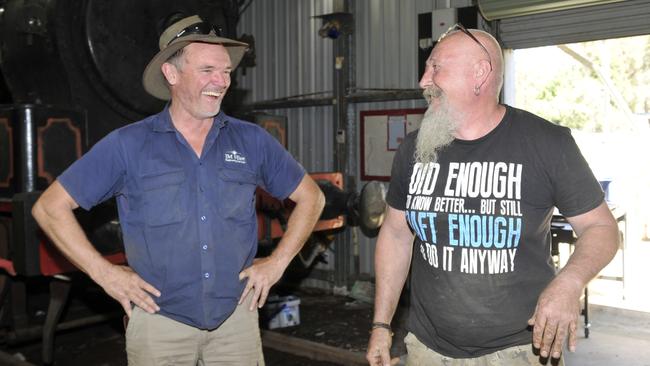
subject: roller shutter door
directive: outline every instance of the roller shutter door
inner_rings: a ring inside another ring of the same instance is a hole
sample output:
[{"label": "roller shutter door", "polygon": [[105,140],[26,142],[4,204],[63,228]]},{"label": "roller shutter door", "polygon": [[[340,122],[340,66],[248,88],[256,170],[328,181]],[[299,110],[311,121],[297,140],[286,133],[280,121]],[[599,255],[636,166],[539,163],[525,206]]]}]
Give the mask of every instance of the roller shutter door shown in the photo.
[{"label": "roller shutter door", "polygon": [[495,22],[497,35],[504,48],[516,49],[589,41],[612,38],[650,34],[650,0],[628,0],[621,2],[573,9],[504,19]]}]

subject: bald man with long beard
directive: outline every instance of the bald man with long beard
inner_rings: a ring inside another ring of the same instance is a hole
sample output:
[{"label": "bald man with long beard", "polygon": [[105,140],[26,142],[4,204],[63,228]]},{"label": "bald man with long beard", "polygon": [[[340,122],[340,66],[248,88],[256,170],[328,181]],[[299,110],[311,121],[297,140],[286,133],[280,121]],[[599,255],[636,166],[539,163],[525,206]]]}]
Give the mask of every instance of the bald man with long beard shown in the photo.
[{"label": "bald man with long beard", "polygon": [[[379,235],[375,256],[376,279],[375,311],[366,360],[372,365],[396,364],[389,353],[392,342],[391,322],[405,281],[410,270],[409,316],[405,341],[408,353],[406,365],[518,365],[563,364],[561,356],[565,342],[571,352],[575,349],[582,288],[613,258],[618,246],[618,230],[601,188],[580,152],[569,130],[524,111],[499,103],[498,98],[503,82],[503,59],[500,46],[488,33],[455,25],[436,45],[429,58],[420,84],[429,105],[419,130],[408,135],[395,156],[387,199],[388,213]],[[578,237],[573,254],[564,268],[556,275],[550,257],[550,220],[556,207],[568,220]]]}]

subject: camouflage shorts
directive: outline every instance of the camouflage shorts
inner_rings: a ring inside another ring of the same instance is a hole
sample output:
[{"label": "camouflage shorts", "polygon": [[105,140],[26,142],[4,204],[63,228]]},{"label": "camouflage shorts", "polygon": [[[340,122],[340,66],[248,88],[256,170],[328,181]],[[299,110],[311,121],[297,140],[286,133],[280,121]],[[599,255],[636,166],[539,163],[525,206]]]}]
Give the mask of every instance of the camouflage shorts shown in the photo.
[{"label": "camouflage shorts", "polygon": [[516,346],[505,349],[486,355],[474,358],[467,358],[463,359],[444,356],[430,349],[419,341],[412,333],[408,333],[404,340],[407,348],[407,353],[406,366],[516,366],[545,365],[564,366],[563,358],[550,360],[541,359],[533,353],[532,344]]}]

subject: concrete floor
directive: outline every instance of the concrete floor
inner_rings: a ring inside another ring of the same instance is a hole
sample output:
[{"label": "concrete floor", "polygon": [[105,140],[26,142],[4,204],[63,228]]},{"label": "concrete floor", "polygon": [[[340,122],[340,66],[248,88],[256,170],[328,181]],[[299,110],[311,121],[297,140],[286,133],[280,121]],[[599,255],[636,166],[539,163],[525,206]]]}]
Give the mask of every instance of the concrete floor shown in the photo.
[{"label": "concrete floor", "polygon": [[[650,274],[650,242],[638,241],[627,245],[625,252],[620,251],[615,259],[601,274],[609,277],[623,277],[625,281],[606,279],[596,279],[590,283],[590,337],[585,339],[582,331],[576,353],[565,353],[566,366],[650,366],[650,287],[646,284]],[[340,324],[344,332],[353,336],[340,344],[329,344],[352,352],[363,354],[367,340],[367,325],[372,312],[371,307],[350,309],[348,305],[350,299],[322,296],[303,297],[300,309],[304,321],[296,329],[302,331],[292,336],[306,339],[309,334],[318,336],[312,340],[327,344],[322,333],[337,335],[336,330],[317,324],[317,318],[324,318],[323,306],[333,311],[326,316],[328,325],[334,327]],[[86,329],[65,332],[57,337],[57,359],[60,365],[92,365],[115,366],[125,365],[123,337],[114,327],[105,325]],[[308,366],[329,364],[267,350],[267,365]],[[22,355],[35,364],[39,364],[40,344],[33,344],[15,348],[0,345],[0,356]],[[322,301],[333,299],[333,304],[319,304],[314,298]],[[6,359],[0,357],[0,365],[6,365]],[[309,311],[316,312],[315,316],[309,317]],[[79,342],[80,336],[85,342]],[[336,335],[333,339],[342,338]]]},{"label": "concrete floor", "polygon": [[[591,326],[589,339],[584,338],[584,333],[579,340],[576,352],[566,354],[566,366],[598,366],[602,365],[631,366],[650,366],[650,287],[647,282],[650,277],[650,242],[639,240],[628,240],[624,251],[620,250],[611,262],[601,273],[601,278],[594,279],[589,285],[590,319]],[[564,247],[564,258],[566,258],[568,248]],[[611,280],[617,276],[620,280]]]},{"label": "concrete floor", "polygon": [[590,305],[590,319],[591,325],[589,338],[584,338],[584,334],[582,334],[575,353],[566,352],[565,361],[567,366],[620,366],[650,366],[650,313],[629,310],[595,305]]},{"label": "concrete floor", "polygon": [[[591,304],[590,309],[590,335],[587,340],[581,332],[576,353],[565,353],[566,366],[650,366],[650,312],[643,312]],[[104,325],[65,332],[57,336],[57,359],[59,365],[73,366],[80,365],[125,366],[124,341],[121,333],[116,331],[117,326]],[[268,365],[298,366],[329,365],[329,364],[275,352],[269,349],[265,351]],[[6,356],[18,354],[25,356],[32,365],[39,364],[40,344],[36,344],[15,348],[7,348],[0,346],[0,354],[4,351]],[[305,320],[298,328],[312,334],[315,330],[306,314],[310,311],[310,302],[306,301],[301,304],[301,312],[304,312]],[[335,323],[346,319],[330,318],[329,323]],[[348,321],[346,330],[350,332],[354,324]],[[349,352],[351,350],[347,345],[338,345]],[[366,343],[366,339],[359,339],[360,344]],[[362,353],[364,351],[356,348],[354,352]],[[7,364],[0,358],[0,365]],[[342,313],[350,313],[349,309]],[[335,330],[327,329],[328,333]]]}]

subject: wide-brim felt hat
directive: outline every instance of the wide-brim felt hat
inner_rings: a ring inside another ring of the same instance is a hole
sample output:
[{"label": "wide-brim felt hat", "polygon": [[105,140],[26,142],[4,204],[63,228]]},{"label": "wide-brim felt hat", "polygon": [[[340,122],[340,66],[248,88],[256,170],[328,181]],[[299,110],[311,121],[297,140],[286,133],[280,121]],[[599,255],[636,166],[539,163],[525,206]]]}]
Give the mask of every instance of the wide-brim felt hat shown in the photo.
[{"label": "wide-brim felt hat", "polygon": [[248,44],[219,36],[214,31],[204,34],[185,30],[189,29],[196,25],[202,25],[207,24],[198,16],[193,16],[184,18],[176,22],[167,28],[161,35],[159,39],[159,47],[160,51],[156,54],[145,68],[142,79],[144,88],[147,92],[157,98],[168,101],[171,97],[168,85],[160,67],[177,51],[191,43],[197,42],[204,43],[220,44],[224,46],[229,54],[233,71],[240,62],[249,46]]}]

